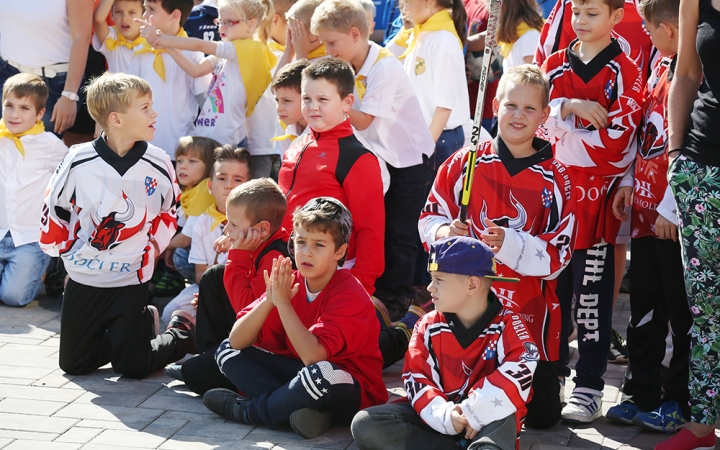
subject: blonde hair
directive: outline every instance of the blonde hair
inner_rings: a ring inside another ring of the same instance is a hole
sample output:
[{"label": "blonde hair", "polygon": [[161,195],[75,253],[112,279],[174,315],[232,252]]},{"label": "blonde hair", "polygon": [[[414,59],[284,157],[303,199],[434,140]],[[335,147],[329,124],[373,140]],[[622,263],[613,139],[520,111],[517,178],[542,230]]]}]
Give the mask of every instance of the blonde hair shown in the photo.
[{"label": "blonde hair", "polygon": [[296,2],[296,0],[272,0],[273,5],[275,13],[281,16],[283,20],[286,20],[285,17],[286,14],[289,10]]},{"label": "blonde hair", "polygon": [[315,10],[322,4],[324,0],[299,0],[290,8],[286,14],[286,19],[291,20],[299,20],[304,24],[308,31],[310,31],[312,17]]},{"label": "blonde hair", "polygon": [[661,23],[665,23],[677,27],[679,22],[679,0],[641,0],[638,5],[638,11],[643,17],[647,21],[658,27]]},{"label": "blonde hair", "polygon": [[368,39],[369,35],[369,26],[366,13],[361,3],[356,0],[325,0],[316,8],[311,21],[310,32],[317,35],[320,30],[325,30],[338,32],[348,34],[353,27],[358,29],[363,39]]},{"label": "blonde hair", "polygon": [[274,11],[273,7],[269,0],[218,0],[218,7],[226,7],[231,9],[240,14],[246,20],[251,20],[255,19],[257,23],[257,27],[255,31],[258,37],[262,42],[266,42],[270,35],[270,28]]},{"label": "blonde hair", "polygon": [[148,96],[152,97],[152,90],[148,82],[139,77],[123,73],[113,73],[107,72],[92,80],[85,88],[88,111],[93,119],[105,130],[108,124],[107,119],[112,112],[125,113],[132,102],[138,98]]},{"label": "blonde hair", "polygon": [[362,6],[365,11],[365,12],[371,14],[373,18],[374,17],[376,13],[376,7],[373,1],[371,0],[359,0],[359,2]]},{"label": "blonde hair", "polygon": [[518,86],[534,86],[541,90],[543,108],[547,107],[549,102],[549,91],[550,87],[549,80],[538,66],[531,64],[523,64],[514,67],[504,73],[500,80],[496,93],[496,97],[499,101],[503,99],[509,89],[511,84]]},{"label": "blonde hair", "polygon": [[12,94],[19,99],[29,97],[34,104],[37,113],[44,109],[49,95],[49,91],[47,86],[39,76],[26,73],[19,73],[8,78],[5,82],[2,89],[2,101],[4,102],[9,94]]}]

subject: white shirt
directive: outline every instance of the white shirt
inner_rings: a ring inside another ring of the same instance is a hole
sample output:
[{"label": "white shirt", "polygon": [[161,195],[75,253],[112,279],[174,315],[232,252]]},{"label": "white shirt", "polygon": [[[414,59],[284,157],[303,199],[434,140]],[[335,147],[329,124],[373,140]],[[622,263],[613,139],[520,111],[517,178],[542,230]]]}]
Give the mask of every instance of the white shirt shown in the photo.
[{"label": "white shirt", "polygon": [[355,89],[355,101],[352,108],[375,117],[368,129],[356,132],[370,144],[369,149],[377,156],[393,167],[404,168],[421,164],[423,154],[430,156],[434,151],[435,144],[421,112],[419,100],[402,64],[392,55],[377,61],[381,48],[378,44],[370,41],[370,50],[364,64],[358,72],[358,76],[365,76],[366,90],[361,101]]},{"label": "white shirt", "polygon": [[[150,85],[153,92],[153,108],[158,113],[155,136],[150,143],[164,150],[171,160],[175,161],[175,151],[180,137],[196,135],[194,121],[196,117],[198,108],[198,102],[195,96],[205,93],[211,76],[193,78],[184,72],[166,52],[161,54],[165,67],[165,81],[156,73],[153,67],[155,55],[151,53],[144,53],[133,57],[127,72],[145,79]],[[198,64],[204,57],[203,52],[181,51],[185,56]]]},{"label": "white shirt", "polygon": [[68,63],[72,44],[69,25],[66,0],[0,0],[0,56],[6,60],[33,67],[42,67],[60,63]]},{"label": "white shirt", "polygon": [[52,174],[68,152],[68,148],[53,133],[45,132],[40,134],[23,136],[20,140],[24,146],[25,158],[20,153],[11,138],[0,138],[0,240],[10,231],[15,247],[30,243],[38,242],[40,234],[39,230],[43,207],[43,202],[48,183]]},{"label": "white shirt", "polygon": [[509,54],[506,58],[503,59],[503,71],[505,72],[514,67],[520,65],[525,64],[523,58],[527,56],[534,57],[536,48],[540,38],[540,31],[533,29],[528,31],[515,41]]},{"label": "white shirt", "polygon": [[[247,118],[245,124],[248,140],[248,149],[251,155],[269,155],[277,153],[275,142],[271,140],[276,134],[276,130],[278,126],[278,118],[274,93],[269,85],[259,100],[251,116]],[[275,50],[271,50],[279,62],[283,54],[282,52]],[[277,68],[277,63],[270,71],[274,75]]]},{"label": "white shirt", "polygon": [[300,130],[300,125],[296,123],[287,126],[285,130],[283,130],[278,121],[276,124],[276,136],[281,136],[286,134],[298,136],[294,139],[286,139],[278,141],[272,141],[275,145],[276,151],[278,154],[283,155],[289,149],[293,142],[302,136],[310,132],[310,128],[307,126],[302,130]]},{"label": "white shirt", "polygon": [[[127,72],[135,50],[141,47],[137,45],[134,49],[130,49],[125,46],[118,46],[115,50],[111,51],[106,47],[105,41],[101,42],[99,40],[97,34],[94,33],[92,39],[92,45],[95,50],[105,56],[107,63],[109,72]],[[107,40],[108,38],[118,40],[118,35],[117,30],[111,26],[108,31]]]},{"label": "white shirt", "polygon": [[213,249],[214,242],[222,236],[224,227],[222,224],[217,226],[211,231],[210,228],[213,222],[213,218],[209,215],[203,212],[198,218],[193,229],[192,242],[189,253],[188,262],[194,264],[204,264],[208,265],[221,264],[226,264],[228,253],[216,253]]},{"label": "white shirt", "polygon": [[[469,129],[471,127],[469,99],[465,71],[465,62],[462,50],[455,35],[445,29],[436,31],[421,32],[417,38],[419,42],[415,47],[401,62],[415,89],[427,127],[429,127],[437,106],[452,110],[444,130],[449,130],[462,126]],[[406,49],[393,44],[387,46],[396,56],[401,48],[401,53]],[[407,42],[411,44],[413,36]]]},{"label": "white shirt", "polygon": [[207,94],[196,123],[196,135],[214,139],[221,144],[238,145],[246,136],[245,125],[247,106],[247,98],[242,77],[237,60],[238,56],[232,42],[217,42],[216,57],[208,57],[215,67]]}]

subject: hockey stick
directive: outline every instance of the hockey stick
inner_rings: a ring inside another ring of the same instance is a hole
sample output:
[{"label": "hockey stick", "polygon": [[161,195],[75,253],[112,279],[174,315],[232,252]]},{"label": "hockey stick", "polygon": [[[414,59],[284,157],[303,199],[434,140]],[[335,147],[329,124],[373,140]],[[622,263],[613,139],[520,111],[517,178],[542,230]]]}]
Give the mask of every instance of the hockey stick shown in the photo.
[{"label": "hockey stick", "polygon": [[472,130],[470,151],[468,153],[467,166],[465,172],[465,179],[463,185],[461,200],[460,220],[464,223],[467,218],[467,215],[475,168],[477,151],[479,143],[480,131],[482,115],[487,88],[487,83],[492,55],[492,51],[496,44],[496,38],[499,15],[502,0],[491,0],[489,10],[489,16],[486,34],[482,65],[480,75],[478,93]]}]

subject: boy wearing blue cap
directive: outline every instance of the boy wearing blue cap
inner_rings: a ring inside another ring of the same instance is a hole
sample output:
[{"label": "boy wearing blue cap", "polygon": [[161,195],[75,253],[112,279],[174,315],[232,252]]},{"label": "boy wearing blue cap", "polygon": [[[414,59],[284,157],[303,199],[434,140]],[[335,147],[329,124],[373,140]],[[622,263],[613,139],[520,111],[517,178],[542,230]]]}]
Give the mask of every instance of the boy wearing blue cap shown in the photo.
[{"label": "boy wearing blue cap", "polygon": [[517,278],[497,277],[494,255],[490,248],[476,239],[462,236],[438,240],[431,247],[428,269],[433,277],[428,289],[436,310],[427,314],[416,324],[405,359],[403,379],[408,401],[377,406],[361,411],[354,417],[351,428],[356,443],[361,450],[411,448],[451,449],[459,443],[464,448],[519,449],[519,435],[531,395],[532,378],[540,355],[521,316],[506,310],[490,288],[492,281],[517,282]]}]

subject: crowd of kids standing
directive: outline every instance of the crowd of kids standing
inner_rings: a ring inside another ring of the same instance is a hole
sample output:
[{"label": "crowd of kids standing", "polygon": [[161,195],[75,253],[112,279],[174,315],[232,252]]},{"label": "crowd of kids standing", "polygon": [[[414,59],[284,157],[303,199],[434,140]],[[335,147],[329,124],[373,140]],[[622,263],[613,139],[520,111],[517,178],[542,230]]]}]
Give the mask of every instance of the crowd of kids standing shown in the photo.
[{"label": "crowd of kids standing", "polygon": [[[200,395],[207,409],[232,421],[275,428],[287,424],[308,439],[336,425],[349,425],[359,449],[519,449],[522,427],[545,429],[559,422],[589,423],[601,417],[606,364],[628,362],[622,401],[604,414],[612,422],[673,434],[655,449],[711,449],[720,410],[720,159],[717,103],[720,95],[720,4],[711,0],[558,0],[545,18],[536,0],[503,0],[488,78],[479,81],[490,9],[484,0],[401,0],[381,45],[375,42],[375,5],[369,0],[206,0],[195,6],[192,0],[0,0],[0,82],[3,86],[0,128],[0,302],[18,308],[30,302],[44,283],[49,294],[62,294],[59,366],[68,374],[87,374],[108,363],[121,375],[138,379],[160,369]],[[624,275],[629,244],[632,249],[627,347],[612,326],[613,306]],[[389,404],[381,370],[402,360],[406,399]],[[577,339],[578,355],[571,395],[565,399],[570,340]],[[472,117],[479,86],[486,89],[486,100]],[[173,297],[161,312],[151,302],[153,297]]]}]

